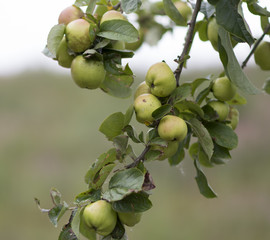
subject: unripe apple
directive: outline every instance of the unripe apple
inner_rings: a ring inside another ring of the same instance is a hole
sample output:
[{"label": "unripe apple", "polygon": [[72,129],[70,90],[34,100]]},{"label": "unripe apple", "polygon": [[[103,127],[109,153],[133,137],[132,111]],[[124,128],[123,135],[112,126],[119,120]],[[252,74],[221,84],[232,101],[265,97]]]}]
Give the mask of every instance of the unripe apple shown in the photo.
[{"label": "unripe apple", "polygon": [[125,43],[124,41],[116,40],[114,41],[112,41],[111,44],[108,45],[108,47],[116,50],[125,50]]},{"label": "unripe apple", "polygon": [[86,224],[83,217],[81,217],[80,222],[79,230],[81,234],[87,238],[87,239],[92,240],[96,240],[96,233],[95,229],[94,229],[91,227],[90,227],[87,225]]},{"label": "unripe apple", "polygon": [[83,11],[78,7],[74,5],[73,5],[64,9],[60,14],[58,19],[58,23],[60,24],[64,24],[66,25],[71,22],[75,20],[83,17],[84,15]]},{"label": "unripe apple", "polygon": [[190,20],[190,19],[192,15],[192,11],[190,7],[189,7],[187,3],[181,1],[177,1],[175,2],[174,3],[174,4],[177,9],[185,20],[186,21],[182,23],[184,24],[180,24],[181,26],[185,26],[187,25],[187,21]]},{"label": "unripe apple", "polygon": [[218,50],[218,29],[219,27],[216,21],[216,18],[212,18],[209,22],[207,28],[207,36],[213,47],[217,52]]},{"label": "unripe apple", "polygon": [[66,68],[70,68],[72,62],[75,57],[75,56],[69,54],[68,52],[68,48],[67,44],[66,39],[64,36],[60,43],[57,50],[56,54],[56,58],[58,62],[59,65]]},{"label": "unripe apple", "polygon": [[236,108],[232,107],[230,110],[227,120],[228,120],[231,122],[226,125],[230,126],[233,130],[235,130],[238,124],[239,120],[239,112]]},{"label": "unripe apple", "polygon": [[256,49],[254,53],[254,56],[256,64],[263,70],[270,70],[270,42],[265,41],[261,43],[260,43],[258,47]]},{"label": "unripe apple", "polygon": [[208,102],[207,104],[214,109],[217,113],[219,117],[218,120],[220,121],[224,121],[227,117],[229,113],[229,105],[227,103],[220,101],[213,100],[213,101]]},{"label": "unripe apple", "polygon": [[142,29],[140,29],[139,32],[139,40],[138,40],[134,42],[129,43],[125,43],[125,49],[134,51],[138,50],[141,46],[144,40],[144,33]]},{"label": "unripe apple", "polygon": [[185,122],[182,118],[176,116],[170,115],[165,115],[161,120],[158,126],[158,132],[160,137],[165,140],[170,141],[183,141],[187,134],[187,126]]},{"label": "unripe apple", "polygon": [[160,154],[157,160],[159,160],[161,161],[166,159],[172,156],[176,153],[178,149],[179,143],[178,141],[168,141],[168,145],[166,146],[155,145],[151,147],[151,150],[156,150],[160,151]]},{"label": "unripe apple", "polygon": [[116,225],[117,219],[117,214],[112,208],[111,204],[104,200],[99,200],[86,206],[83,212],[82,216],[84,220],[86,225],[90,228],[93,228],[99,235],[106,236],[110,234],[114,229]]},{"label": "unripe apple", "polygon": [[150,88],[152,94],[158,97],[166,97],[168,96],[175,90],[176,86],[176,80],[174,74],[168,65],[164,62],[160,62],[151,66],[147,72],[145,80],[147,84]]},{"label": "unripe apple", "polygon": [[122,223],[123,224],[127,226],[132,227],[136,225],[136,224],[140,222],[142,215],[142,213],[128,212],[118,212],[118,216],[120,220]]},{"label": "unripe apple", "polygon": [[110,9],[108,8],[111,8],[119,2],[119,0],[114,0],[110,1],[111,5],[110,6],[108,5],[109,6],[103,5],[97,5],[96,10],[95,8],[94,14],[93,14],[96,19],[101,19],[101,18],[104,14],[106,12]]},{"label": "unripe apple", "polygon": [[136,114],[136,118],[138,122],[148,124],[152,123],[154,120],[153,116],[152,118],[152,114],[157,108],[161,107],[161,104],[158,98],[151,94],[142,94],[135,99],[134,104],[134,109]]},{"label": "unripe apple", "polygon": [[73,79],[78,86],[82,88],[95,89],[99,87],[104,80],[106,75],[106,72],[104,68],[103,62],[90,59],[85,59],[82,55],[78,55],[72,62],[71,67],[71,74]]},{"label": "unripe apple", "polygon": [[115,10],[109,10],[111,11],[106,11],[108,12],[104,13],[100,21],[100,25],[105,22],[107,21],[114,20],[123,20],[127,21],[126,17],[121,13]]},{"label": "unripe apple", "polygon": [[134,94],[134,100],[139,96],[143,94],[150,93],[151,93],[150,87],[147,85],[145,81],[141,82],[143,83],[140,83],[136,90]]},{"label": "unripe apple", "polygon": [[92,45],[92,40],[91,42],[89,31],[90,23],[87,21],[83,19],[78,19],[69,23],[66,27],[66,35],[68,46],[72,51],[77,52],[82,52],[86,50]]},{"label": "unripe apple", "polygon": [[221,77],[216,79],[213,84],[212,89],[214,95],[218,100],[223,101],[228,101],[232,99],[235,95],[237,90],[236,86],[225,76],[226,77]]}]

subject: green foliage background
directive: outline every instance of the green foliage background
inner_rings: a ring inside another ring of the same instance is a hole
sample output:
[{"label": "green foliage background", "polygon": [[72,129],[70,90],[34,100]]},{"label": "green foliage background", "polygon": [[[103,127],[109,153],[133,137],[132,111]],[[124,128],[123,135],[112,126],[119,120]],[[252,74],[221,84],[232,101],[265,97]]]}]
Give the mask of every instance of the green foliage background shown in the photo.
[{"label": "green foliage background", "polygon": [[[55,186],[62,194],[64,200],[70,203],[76,194],[86,190],[83,178],[91,163],[102,153],[109,149],[111,145],[98,130],[101,123],[111,113],[126,110],[131,103],[132,99],[121,100],[107,95],[100,90],[91,91],[78,88],[73,82],[69,75],[56,75],[42,71],[37,72],[28,72],[10,77],[0,77],[0,188],[1,192],[0,203],[0,239],[15,240],[40,240],[57,239],[61,228],[54,228],[45,214],[41,214],[34,203],[34,197],[41,199],[41,206],[48,209],[52,206],[48,191]],[[240,108],[240,124],[236,131],[239,137],[239,147],[232,152],[232,160],[226,165],[204,170],[211,185],[219,195],[217,199],[205,199],[199,192],[194,178],[196,174],[191,159],[186,159],[179,167],[171,168],[167,162],[153,162],[147,164],[157,187],[151,197],[154,207],[144,214],[141,223],[132,229],[127,230],[130,239],[149,239],[162,240],[167,239],[212,240],[239,239],[252,240],[257,239],[266,240],[270,238],[270,190],[269,186],[270,178],[269,144],[270,140],[269,121],[270,123],[269,96],[262,94],[248,98],[248,104]],[[260,73],[255,69],[246,69],[249,76],[257,86],[261,87],[268,73]],[[184,76],[186,80],[192,80],[204,74],[193,72],[193,76]],[[134,87],[143,81],[137,77]],[[64,218],[60,222],[63,226],[68,219]],[[134,126],[142,127],[134,122]]]}]

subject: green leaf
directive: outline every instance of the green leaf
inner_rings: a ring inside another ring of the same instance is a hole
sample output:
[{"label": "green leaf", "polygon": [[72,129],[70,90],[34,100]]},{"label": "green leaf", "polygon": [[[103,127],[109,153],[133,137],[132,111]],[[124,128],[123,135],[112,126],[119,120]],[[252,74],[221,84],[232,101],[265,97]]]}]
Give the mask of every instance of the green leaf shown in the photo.
[{"label": "green leaf", "polygon": [[100,127],[99,130],[101,132],[109,139],[107,140],[111,140],[115,137],[121,134],[124,126],[125,117],[123,113],[119,112],[116,112],[107,117],[103,122]]},{"label": "green leaf", "polygon": [[256,15],[270,17],[270,12],[269,12],[264,8],[261,7],[261,6],[254,2],[247,4],[248,8],[250,12]]},{"label": "green leaf", "polygon": [[216,5],[219,0],[208,0],[209,3],[213,5]]},{"label": "green leaf", "polygon": [[219,116],[217,112],[210,106],[206,104],[206,105],[203,106],[204,115],[203,119],[207,121],[213,121],[218,120]]},{"label": "green leaf", "polygon": [[63,24],[57,24],[52,27],[48,35],[47,40],[47,47],[52,55],[53,54],[54,58],[55,57],[57,52],[58,47],[64,35],[65,31],[65,25]]},{"label": "green leaf", "polygon": [[167,16],[177,24],[181,25],[186,23],[185,19],[184,18],[177,9],[174,4],[173,1],[169,0],[163,0],[164,10]]},{"label": "green leaf", "polygon": [[50,210],[48,213],[49,218],[52,223],[56,228],[58,223],[58,222],[64,214],[68,209],[68,207],[67,203],[63,202],[63,204],[59,204],[51,209]]},{"label": "green leaf", "polygon": [[47,46],[48,45],[46,45],[42,52],[45,56],[51,58],[55,60],[56,56],[50,52]]},{"label": "green leaf", "polygon": [[168,145],[168,141],[165,140],[159,137],[157,137],[151,140],[150,141],[150,145],[157,145],[163,147],[167,147]]},{"label": "green leaf", "polygon": [[135,168],[131,168],[129,169],[123,170],[116,173],[114,174],[110,180],[109,185],[109,189],[103,194],[103,198],[109,201],[117,201],[121,200],[131,193],[138,192],[142,190],[142,188],[144,181],[144,176],[143,174],[139,169]]},{"label": "green leaf", "polygon": [[242,96],[238,93],[236,93],[236,94],[233,98],[232,100],[226,102],[230,105],[245,105],[247,102],[246,98]]},{"label": "green leaf", "polygon": [[190,124],[193,131],[196,136],[197,136],[200,143],[204,151],[208,157],[210,159],[213,153],[214,145],[211,137],[208,131],[204,126],[198,119],[194,118],[192,119],[191,119],[187,122]]},{"label": "green leaf", "polygon": [[96,4],[97,0],[90,0],[86,10],[87,15],[88,14],[92,14],[94,11]]},{"label": "green leaf", "polygon": [[131,13],[136,11],[139,10],[140,7],[142,3],[141,0],[122,0],[121,3],[121,7],[126,14]]},{"label": "green leaf", "polygon": [[115,147],[118,150],[116,151],[120,151],[121,154],[125,153],[128,145],[128,136],[123,135],[119,135],[121,136],[118,136],[113,139],[113,143]]},{"label": "green leaf", "polygon": [[95,45],[94,49],[100,49],[106,47],[111,41],[108,39],[101,39],[103,40],[99,42]]},{"label": "green leaf", "polygon": [[219,0],[216,5],[216,17],[217,23],[229,32],[236,36],[237,37],[251,45],[255,42],[253,38],[246,27],[245,22],[241,15],[238,12],[238,6],[239,0]]},{"label": "green leaf", "polygon": [[177,165],[184,160],[185,155],[184,146],[185,145],[184,141],[183,141],[179,143],[177,152],[171,157],[168,159],[170,166],[175,166]]},{"label": "green leaf", "polygon": [[72,230],[70,223],[67,224],[63,227],[59,236],[58,240],[78,240],[78,239]]},{"label": "green leaf", "polygon": [[268,94],[270,94],[270,78],[268,79],[267,79],[263,86],[263,90]]},{"label": "green leaf", "polygon": [[121,222],[119,218],[118,217],[116,225],[114,229],[110,235],[112,236],[112,239],[118,239],[116,240],[122,239],[122,238],[125,234],[125,228]]},{"label": "green leaf", "polygon": [[182,100],[188,97],[189,95],[190,97],[191,91],[191,84],[189,83],[185,83],[181,85],[174,90],[170,97],[170,100],[168,100],[173,102],[171,103],[174,103]]},{"label": "green leaf", "polygon": [[127,21],[123,20],[109,20],[111,21],[106,21],[101,24],[100,28],[100,32],[97,33],[98,36],[113,40],[118,40],[130,43],[131,42],[135,42],[139,40],[139,34],[137,30],[132,24]]},{"label": "green leaf", "polygon": [[75,4],[73,5],[76,5],[78,7],[84,6],[88,6],[91,0],[76,0]]},{"label": "green leaf", "polygon": [[194,160],[194,165],[196,169],[197,175],[195,178],[201,194],[207,198],[213,198],[217,197],[216,193],[213,190],[208,183],[207,179],[203,172],[202,171],[199,167],[198,162],[197,160]]},{"label": "green leaf", "polygon": [[56,205],[57,205],[61,204],[62,200],[61,197],[62,199],[61,193],[55,188],[53,188],[52,190],[51,188],[50,195],[55,206]]},{"label": "green leaf", "polygon": [[98,190],[92,189],[90,189],[86,191],[79,194],[75,197],[75,201],[76,203],[80,203],[86,201],[94,202],[101,199],[101,189],[96,189]]},{"label": "green leaf", "polygon": [[199,79],[195,79],[191,84],[191,94],[193,97],[196,90],[200,85],[206,81],[208,81],[211,79],[207,78],[197,78]]},{"label": "green leaf", "polygon": [[200,106],[196,103],[192,101],[187,100],[183,100],[183,101],[176,103],[175,106],[180,112],[183,111],[188,110],[198,115],[202,118],[204,117],[204,113]]},{"label": "green leaf", "polygon": [[219,36],[221,41],[219,47],[219,52],[226,74],[229,78],[239,89],[245,93],[250,94],[257,94],[260,92],[250,81],[245,74],[240,66],[234,53],[233,50],[228,32],[226,32],[221,26],[219,29]]},{"label": "green leaf", "polygon": [[172,106],[169,104],[165,104],[155,110],[152,114],[152,117],[156,120],[161,118],[167,114],[172,110]]},{"label": "green leaf", "polygon": [[217,122],[208,122],[210,123],[206,123],[205,126],[210,134],[211,136],[217,144],[223,147],[230,149],[236,148],[238,144],[238,138],[235,132],[230,127],[225,124]]},{"label": "green leaf", "polygon": [[212,158],[211,157],[211,162],[217,164],[224,164],[224,159],[230,159],[231,157],[230,153],[228,149],[220,146],[216,144],[215,144],[214,148],[214,152]]},{"label": "green leaf", "polygon": [[85,180],[86,184],[89,184],[89,188],[98,189],[103,183],[108,175],[108,171],[111,171],[114,166],[115,166],[114,162],[116,159],[116,149],[112,148],[108,152],[101,154],[97,160],[93,163],[91,167],[88,171],[85,176]]},{"label": "green leaf", "polygon": [[105,79],[101,85],[100,87],[103,91],[112,96],[120,98],[126,98],[130,97],[132,93],[132,89],[130,87],[132,84],[134,80],[133,76],[125,75],[114,75],[112,74],[107,72]]},{"label": "green leaf", "polygon": [[137,135],[137,134],[134,129],[131,125],[126,125],[128,126],[125,126],[124,130],[132,141],[136,143],[140,143],[141,142]]},{"label": "green leaf", "polygon": [[130,122],[134,113],[134,107],[132,103],[127,110],[125,114],[125,117],[124,126],[127,126]]},{"label": "green leaf", "polygon": [[138,192],[140,193],[133,193],[129,195],[123,199],[122,200],[113,202],[112,205],[113,209],[117,212],[143,212],[149,210],[152,206],[152,204],[150,200],[149,199],[149,195],[143,192]]},{"label": "green leaf", "polygon": [[158,159],[158,157],[162,154],[161,151],[157,150],[149,150],[145,155],[145,161],[153,161]]},{"label": "green leaf", "polygon": [[199,145],[198,158],[197,158],[200,164],[206,167],[211,167],[213,166],[211,162],[209,157],[206,154],[201,145],[200,143]]},{"label": "green leaf", "polygon": [[73,232],[79,239],[80,233],[80,225],[81,213],[83,208],[79,208],[74,211],[76,211],[74,216],[71,222],[71,227],[73,231]]},{"label": "green leaf", "polygon": [[201,91],[196,98],[196,102],[200,105],[206,97],[207,97],[211,90],[211,85],[212,87],[211,83],[209,86]]}]

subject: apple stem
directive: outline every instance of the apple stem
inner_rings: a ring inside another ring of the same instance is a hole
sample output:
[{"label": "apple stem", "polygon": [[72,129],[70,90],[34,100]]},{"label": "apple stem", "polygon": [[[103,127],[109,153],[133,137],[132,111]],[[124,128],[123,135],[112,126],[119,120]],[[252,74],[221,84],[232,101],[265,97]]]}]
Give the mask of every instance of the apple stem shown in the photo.
[{"label": "apple stem", "polygon": [[179,64],[177,68],[174,73],[175,73],[175,75],[177,86],[179,86],[179,81],[180,77],[184,64],[185,63],[187,59],[186,57],[188,54],[191,48],[192,42],[193,42],[195,23],[196,25],[196,19],[200,9],[202,0],[197,0],[196,3],[192,16],[191,20],[188,24],[189,26],[185,39],[184,49],[183,50],[180,57],[178,57],[178,62]]},{"label": "apple stem", "polygon": [[261,42],[266,34],[270,31],[270,24],[268,24],[266,28],[265,28],[263,33],[259,39],[257,40],[252,49],[247,57],[243,62],[241,66],[242,70],[243,69],[246,67],[247,63],[255,51],[258,46]]}]

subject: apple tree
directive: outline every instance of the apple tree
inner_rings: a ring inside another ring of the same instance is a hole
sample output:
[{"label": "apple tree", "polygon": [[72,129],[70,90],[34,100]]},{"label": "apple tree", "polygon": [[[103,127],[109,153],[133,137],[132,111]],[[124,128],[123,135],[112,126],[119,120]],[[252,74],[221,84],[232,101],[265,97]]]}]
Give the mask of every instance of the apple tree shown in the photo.
[{"label": "apple tree", "polygon": [[[259,5],[258,0],[196,0],[192,1],[168,0],[159,1],[137,0],[75,0],[74,5],[66,7],[59,15],[58,24],[52,27],[48,35],[47,43],[43,53],[57,62],[62,67],[69,68],[72,78],[77,86],[91,90],[101,91],[114,97],[133,99],[129,108],[109,115],[101,124],[99,130],[112,145],[111,149],[105,149],[87,171],[84,179],[87,186],[84,192],[75,194],[75,202],[71,207],[62,199],[59,190],[51,189],[53,205],[52,209],[41,209],[39,199],[35,199],[41,212],[47,212],[51,222],[56,226],[60,218],[69,211],[70,215],[68,223],[63,227],[58,240],[73,240],[85,237],[91,240],[127,239],[125,228],[138,224],[143,213],[151,208],[150,191],[154,189],[155,185],[149,171],[144,164],[146,162],[167,160],[171,166],[175,166],[184,160],[188,153],[193,160],[196,173],[195,179],[201,194],[207,198],[214,198],[218,196],[210,185],[203,171],[203,167],[212,167],[224,163],[231,158],[230,151],[238,146],[238,138],[235,132],[239,119],[237,105],[246,104],[245,94],[258,94],[263,91],[270,94],[270,79],[266,80],[261,90],[256,87],[243,71],[250,58],[254,56],[256,64],[264,71],[270,70],[270,28],[269,20],[270,16],[269,9]],[[143,44],[157,44],[164,34],[178,27],[186,28],[185,43],[182,52],[171,61],[177,62],[177,68],[172,70],[166,62],[162,61],[153,64],[147,72],[145,79],[133,94],[131,89],[134,79],[134,74],[128,64],[124,65],[122,59],[132,58],[137,49]],[[182,70],[188,71],[188,61],[195,34],[198,34],[200,41],[210,41],[214,51],[217,51],[224,69],[218,76],[213,75],[205,76],[186,82],[181,81]],[[243,12],[243,5],[253,14],[260,18],[262,34],[258,39],[254,39]],[[243,63],[239,63],[234,51],[234,46],[248,43],[250,51]],[[145,126],[145,131],[137,132],[131,121],[134,116],[137,121]],[[164,16],[170,21],[169,25],[158,22],[156,16]],[[143,145],[143,151],[137,154],[133,149],[135,144]],[[136,21],[128,21],[131,13],[136,16]]]}]

